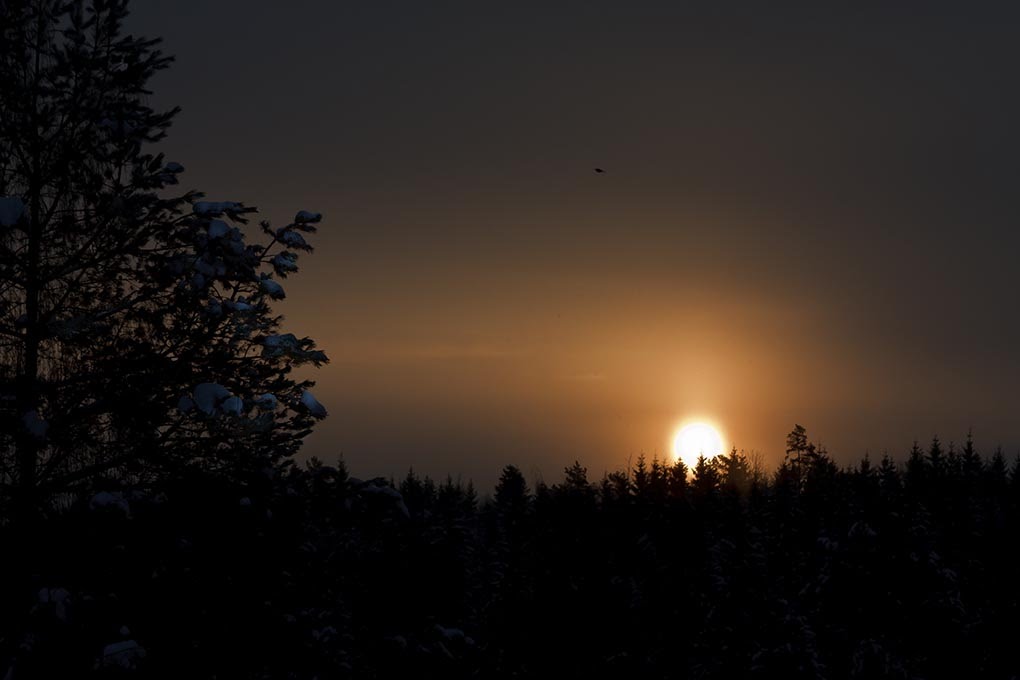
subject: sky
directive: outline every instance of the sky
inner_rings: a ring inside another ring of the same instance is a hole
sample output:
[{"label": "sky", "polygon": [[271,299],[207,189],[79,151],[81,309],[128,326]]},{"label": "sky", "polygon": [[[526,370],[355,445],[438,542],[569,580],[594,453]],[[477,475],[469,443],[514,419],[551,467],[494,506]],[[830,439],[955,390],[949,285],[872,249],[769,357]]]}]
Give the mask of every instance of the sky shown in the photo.
[{"label": "sky", "polygon": [[265,218],[285,224],[299,208],[324,212],[325,220],[299,275],[287,281],[286,330],[315,338],[332,362],[315,373],[317,396],[331,412],[305,444],[304,455],[344,459],[357,476],[454,475],[487,487],[508,462],[552,483],[575,458],[597,476],[644,455],[669,456],[671,436],[682,422],[703,418],[718,425],[727,444],[781,461],[786,433],[799,422],[843,464],[869,454],[904,456],[914,440],[961,441],[971,427],[980,450],[1020,448],[1017,180],[1020,160],[1020,5],[1010,2],[884,2],[618,1],[496,2],[180,0],[136,3],[129,30],[162,38],[177,64],[153,81],[155,105],[184,109],[161,149],[188,169],[181,183],[217,199],[256,204]]}]

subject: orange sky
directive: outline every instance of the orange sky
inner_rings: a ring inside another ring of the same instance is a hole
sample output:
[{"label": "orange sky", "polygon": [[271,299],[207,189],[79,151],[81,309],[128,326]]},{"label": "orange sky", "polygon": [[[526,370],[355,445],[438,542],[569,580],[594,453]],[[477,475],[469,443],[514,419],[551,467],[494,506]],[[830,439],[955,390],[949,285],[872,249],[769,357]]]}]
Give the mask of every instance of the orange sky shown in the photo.
[{"label": "orange sky", "polygon": [[332,414],[308,441],[306,451],[329,459],[341,451],[359,476],[402,474],[410,466],[435,475],[460,474],[488,485],[507,461],[553,481],[575,457],[600,474],[643,452],[664,454],[676,425],[698,413],[722,424],[728,442],[779,460],[786,432],[801,422],[843,462],[888,449],[901,457],[915,438],[961,440],[972,426],[980,446],[1016,449],[1020,326],[1015,310],[1016,162],[1020,152],[1018,9],[996,2],[980,11],[935,1],[916,12],[863,2],[822,9],[811,3],[564,2],[482,7],[475,3],[276,4],[184,1],[138,8],[134,28],[162,36],[179,63],[155,82],[157,101],[185,107],[164,148],[188,169],[184,182],[218,200],[245,200],[278,222],[305,208],[326,213],[316,252],[288,284],[287,330],[315,337],[334,362],[317,373],[317,394]]}]

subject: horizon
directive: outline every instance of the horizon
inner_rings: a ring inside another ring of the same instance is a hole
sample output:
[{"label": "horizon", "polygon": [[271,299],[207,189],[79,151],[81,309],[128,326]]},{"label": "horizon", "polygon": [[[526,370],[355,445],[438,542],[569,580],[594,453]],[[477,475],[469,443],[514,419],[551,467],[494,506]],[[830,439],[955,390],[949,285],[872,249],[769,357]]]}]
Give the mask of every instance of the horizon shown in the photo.
[{"label": "horizon", "polygon": [[271,3],[254,1],[14,0],[0,4],[0,543],[9,559],[0,562],[0,676],[9,680],[64,677],[357,678],[1018,678],[1016,553],[1020,552],[1020,315],[1015,314],[1020,125],[1020,4],[906,5],[585,0],[488,6],[474,2]]},{"label": "horizon", "polygon": [[959,441],[971,427],[978,441],[1016,451],[1020,322],[1010,310],[1015,297],[1011,257],[1020,244],[1012,198],[1020,140],[1020,96],[1011,85],[1020,50],[1011,36],[1020,23],[1020,8],[995,2],[979,11],[933,2],[922,11],[868,6],[813,8],[800,3],[698,7],[651,1],[624,7],[608,2],[481,9],[463,3],[424,7],[401,1],[353,8],[297,3],[284,12],[232,1],[209,7],[194,1],[136,7],[128,26],[141,34],[162,36],[176,63],[155,78],[154,106],[184,108],[160,149],[187,168],[181,184],[207,191],[211,200],[247,200],[278,223],[294,205],[325,213],[326,223],[282,306],[288,330],[315,338],[333,362],[309,374],[331,415],[309,436],[300,457],[344,458],[364,474],[400,474],[410,468],[491,482],[495,460],[554,474],[575,459],[597,470],[638,454],[667,455],[675,428],[694,417],[718,423],[729,443],[781,461],[783,436],[800,421],[844,463],[868,452],[900,454],[936,435]]},{"label": "horizon", "polygon": [[[512,461],[494,462],[493,480],[497,480],[508,467],[518,469],[533,492],[539,485],[552,486],[560,484],[567,470],[578,463],[585,468],[590,482],[594,484],[616,473],[622,473],[630,480],[641,460],[650,467],[656,462],[669,469],[682,462],[686,470],[686,480],[695,478],[694,465],[673,454],[662,457],[640,453],[612,466],[592,470],[578,458],[550,474],[536,467],[529,470],[523,469]],[[823,455],[833,460],[840,472],[854,473],[860,471],[865,460],[875,470],[888,459],[899,474],[906,474],[912,449],[916,447],[927,461],[930,457],[932,448],[938,442],[940,452],[950,461],[961,459],[968,437],[959,442],[935,436],[927,442],[913,441],[910,449],[900,456],[887,451],[875,456],[867,451],[856,457],[841,456],[835,459],[822,442],[812,442]],[[471,486],[482,501],[491,500],[495,483],[480,486],[475,479],[451,471],[434,474],[416,469],[413,465],[404,471],[386,474],[358,474],[358,470],[351,469],[342,455],[331,460],[312,455],[323,465],[344,467],[352,480],[364,482],[382,478],[397,489],[405,479],[412,476],[420,480],[430,479],[436,483],[451,481],[458,486]],[[752,470],[763,475],[769,483],[791,461],[786,453],[775,462],[758,451],[732,447],[719,454],[704,457],[707,463],[714,466],[718,458],[737,456],[744,459]],[[988,465],[998,456],[1002,457],[1011,478],[1020,478],[1020,449],[1012,453],[999,446],[986,449],[971,439],[971,444],[982,465]]]}]

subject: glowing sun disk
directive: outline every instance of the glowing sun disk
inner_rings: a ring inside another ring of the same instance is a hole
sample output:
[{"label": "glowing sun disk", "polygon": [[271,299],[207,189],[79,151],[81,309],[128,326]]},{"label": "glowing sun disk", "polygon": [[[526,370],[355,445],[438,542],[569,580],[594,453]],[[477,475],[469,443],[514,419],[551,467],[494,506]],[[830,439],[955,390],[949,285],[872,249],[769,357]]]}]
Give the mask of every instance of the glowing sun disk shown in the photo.
[{"label": "glowing sun disk", "polygon": [[682,427],[674,438],[673,447],[674,455],[684,461],[689,467],[693,467],[700,455],[710,458],[723,453],[723,443],[721,435],[715,427],[703,422],[695,422]]}]

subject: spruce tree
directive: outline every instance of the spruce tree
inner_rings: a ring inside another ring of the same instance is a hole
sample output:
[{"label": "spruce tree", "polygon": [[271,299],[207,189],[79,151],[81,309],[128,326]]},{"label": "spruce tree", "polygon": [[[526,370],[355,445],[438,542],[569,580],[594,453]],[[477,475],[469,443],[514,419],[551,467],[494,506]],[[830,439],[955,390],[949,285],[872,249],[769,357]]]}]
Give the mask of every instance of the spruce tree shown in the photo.
[{"label": "spruce tree", "polygon": [[892,496],[898,493],[901,487],[901,479],[899,469],[888,453],[884,453],[879,468],[879,475],[882,489],[887,496]]},{"label": "spruce tree", "polygon": [[513,465],[506,465],[495,488],[495,503],[501,514],[517,517],[522,516],[527,509],[529,502],[529,490],[525,479],[519,468]]},{"label": "spruce tree", "polygon": [[644,498],[647,492],[649,485],[649,470],[643,453],[638,455],[636,463],[632,471],[632,476],[635,495],[639,498]]},{"label": "spruce tree", "polygon": [[979,477],[983,469],[983,462],[974,445],[972,431],[968,431],[960,461],[962,474],[966,477],[972,479]]},{"label": "spruce tree", "polygon": [[750,464],[745,454],[733,447],[729,454],[722,454],[716,458],[722,481],[727,491],[733,495],[744,495],[749,491],[751,475]]},{"label": "spruce tree", "polygon": [[0,409],[0,484],[20,500],[19,507],[31,514],[48,498],[113,475],[139,484],[176,475],[193,463],[207,471],[243,477],[289,457],[324,409],[290,371],[301,364],[327,361],[310,339],[280,333],[273,303],[285,296],[278,280],[296,271],[298,252],[311,250],[306,239],[321,216],[303,211],[281,229],[261,223],[265,244],[249,244],[242,229],[255,209],[238,202],[209,202],[197,191],[171,193],[185,168],[152,150],[165,136],[177,110],[157,111],[148,105],[148,80],[171,63],[156,41],[123,34],[127,0],[8,0],[0,27]]},{"label": "spruce tree", "polygon": [[786,459],[790,465],[790,470],[802,485],[803,484],[811,468],[819,456],[814,444],[810,443],[807,437],[806,430],[803,426],[796,424],[793,430],[787,435],[786,446]]},{"label": "spruce tree", "polygon": [[713,460],[705,458],[703,455],[699,455],[693,470],[692,489],[697,498],[704,499],[715,495],[719,488],[722,480],[717,466]]},{"label": "spruce tree", "polygon": [[919,446],[919,442],[915,440],[909,453],[906,465],[906,481],[908,486],[915,489],[921,487],[927,476],[927,466],[923,452]]},{"label": "spruce tree", "polygon": [[930,469],[936,477],[940,476],[945,473],[946,465],[945,455],[943,451],[941,443],[937,435],[932,437],[932,441],[927,456],[928,465]]},{"label": "spruce tree", "polygon": [[669,469],[669,477],[668,482],[669,494],[671,498],[678,499],[685,498],[687,487],[688,468],[682,459],[678,457]]}]

